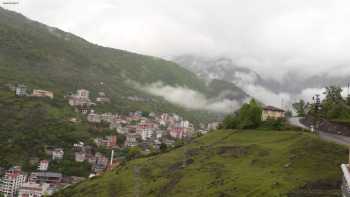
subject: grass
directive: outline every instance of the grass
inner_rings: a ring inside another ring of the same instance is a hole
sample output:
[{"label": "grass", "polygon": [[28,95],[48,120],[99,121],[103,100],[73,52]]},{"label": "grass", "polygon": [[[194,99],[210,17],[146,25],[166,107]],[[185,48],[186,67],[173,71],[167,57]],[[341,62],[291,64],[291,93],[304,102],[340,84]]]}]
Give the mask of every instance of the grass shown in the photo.
[{"label": "grass", "polygon": [[74,197],[83,196],[87,197],[134,196],[135,192],[142,196],[236,196],[252,197],[257,196],[286,196],[290,193],[296,191],[307,184],[324,181],[337,183],[340,179],[339,165],[347,160],[347,152],[345,147],[322,141],[316,137],[306,133],[290,131],[283,132],[279,131],[216,131],[195,140],[191,143],[168,153],[147,158],[135,160],[117,170],[69,188],[55,196],[59,197],[68,196]]}]

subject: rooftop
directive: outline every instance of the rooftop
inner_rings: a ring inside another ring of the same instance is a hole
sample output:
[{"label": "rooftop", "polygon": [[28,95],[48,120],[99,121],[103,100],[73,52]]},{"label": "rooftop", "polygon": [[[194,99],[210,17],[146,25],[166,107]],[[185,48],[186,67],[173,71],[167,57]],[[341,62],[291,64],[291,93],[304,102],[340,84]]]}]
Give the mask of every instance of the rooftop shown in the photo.
[{"label": "rooftop", "polygon": [[263,107],[263,110],[273,111],[280,112],[285,112],[285,110],[272,106],[267,106]]},{"label": "rooftop", "polygon": [[32,175],[44,177],[53,177],[62,178],[62,174],[61,173],[51,172],[33,172]]}]

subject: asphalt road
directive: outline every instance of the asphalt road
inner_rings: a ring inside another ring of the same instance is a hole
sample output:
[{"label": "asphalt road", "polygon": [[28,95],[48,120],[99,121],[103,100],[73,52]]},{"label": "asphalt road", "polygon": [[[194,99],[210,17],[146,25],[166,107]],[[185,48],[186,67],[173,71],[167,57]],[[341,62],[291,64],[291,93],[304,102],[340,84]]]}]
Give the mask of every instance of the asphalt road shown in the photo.
[{"label": "asphalt road", "polygon": [[[328,141],[329,141],[342,145],[350,146],[350,137],[328,133],[321,131],[319,131],[319,135],[321,139]],[[300,127],[305,129],[309,129],[308,127],[304,125],[300,122],[300,118],[296,117],[294,117],[289,119],[289,123],[295,126]]]}]

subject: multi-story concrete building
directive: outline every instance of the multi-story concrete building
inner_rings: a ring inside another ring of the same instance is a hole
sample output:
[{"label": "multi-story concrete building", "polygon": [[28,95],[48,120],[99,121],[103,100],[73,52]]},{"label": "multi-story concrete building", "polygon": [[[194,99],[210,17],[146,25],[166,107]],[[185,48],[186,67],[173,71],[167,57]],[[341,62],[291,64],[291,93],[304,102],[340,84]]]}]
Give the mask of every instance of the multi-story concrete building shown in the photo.
[{"label": "multi-story concrete building", "polygon": [[45,183],[53,185],[58,184],[60,184],[62,181],[63,175],[61,173],[49,172],[32,172],[29,178],[30,183],[31,182],[38,183],[42,184]]},{"label": "multi-story concrete building", "polygon": [[87,121],[91,123],[100,123],[101,121],[101,115],[97,114],[96,114],[94,110],[91,110],[89,114],[87,116]]},{"label": "multi-story concrete building", "polygon": [[92,103],[89,97],[89,93],[90,94],[88,90],[81,89],[79,90],[78,90],[76,94],[70,96],[69,99],[69,105],[74,106],[85,106],[89,107],[93,105],[95,105],[95,103]]},{"label": "multi-story concrete building", "polygon": [[57,148],[53,150],[52,153],[52,159],[55,160],[62,160],[64,155],[64,152],[62,148]]},{"label": "multi-story concrete building", "polygon": [[126,135],[126,139],[125,142],[126,146],[130,147],[134,147],[138,145],[138,144],[137,140],[139,136],[137,133],[129,133]]},{"label": "multi-story concrete building", "polygon": [[47,194],[48,194],[48,192],[49,184],[40,184],[28,182],[26,183],[24,183],[21,188],[20,188],[18,193],[18,197],[41,197]]},{"label": "multi-story concrete building", "polygon": [[80,98],[87,99],[89,99],[90,92],[87,90],[83,89],[79,89],[78,91],[77,89],[77,95],[76,96]]},{"label": "multi-story concrete building", "polygon": [[16,196],[18,191],[22,186],[26,179],[26,175],[22,172],[20,167],[14,167],[12,168],[6,172],[2,179],[0,179],[0,193],[1,193],[6,197],[14,197]]},{"label": "multi-story concrete building", "polygon": [[43,160],[39,162],[38,170],[41,171],[47,171],[49,166],[49,161],[47,160]]},{"label": "multi-story concrete building", "polygon": [[152,138],[152,137],[154,133],[154,127],[153,123],[144,121],[141,121],[141,123],[137,125],[136,132],[141,136],[142,140],[146,140]]},{"label": "multi-story concrete building", "polygon": [[24,85],[20,85],[22,84],[18,85],[17,85],[15,90],[16,94],[16,96],[27,96],[27,87]]},{"label": "multi-story concrete building", "polygon": [[75,155],[75,161],[78,162],[84,162],[86,159],[86,154],[83,152],[76,152]]}]

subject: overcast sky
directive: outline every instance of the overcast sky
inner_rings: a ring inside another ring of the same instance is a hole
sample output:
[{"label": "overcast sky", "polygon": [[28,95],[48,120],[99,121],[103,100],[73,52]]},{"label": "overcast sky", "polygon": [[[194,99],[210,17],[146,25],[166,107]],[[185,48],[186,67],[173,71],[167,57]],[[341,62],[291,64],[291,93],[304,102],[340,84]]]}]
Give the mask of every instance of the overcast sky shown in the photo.
[{"label": "overcast sky", "polygon": [[269,76],[273,76],[285,71],[301,68],[305,71],[317,72],[326,70],[330,68],[338,68],[332,71],[338,74],[350,71],[347,66],[350,61],[350,27],[349,23],[350,13],[350,1],[346,0],[189,0],[168,1],[164,0],[24,0],[19,0],[21,4],[5,6],[6,8],[16,10],[33,19],[78,35],[92,42],[102,45],[147,54],[164,57],[190,53],[215,56],[216,55],[225,55],[231,57],[238,65],[250,67]]}]

